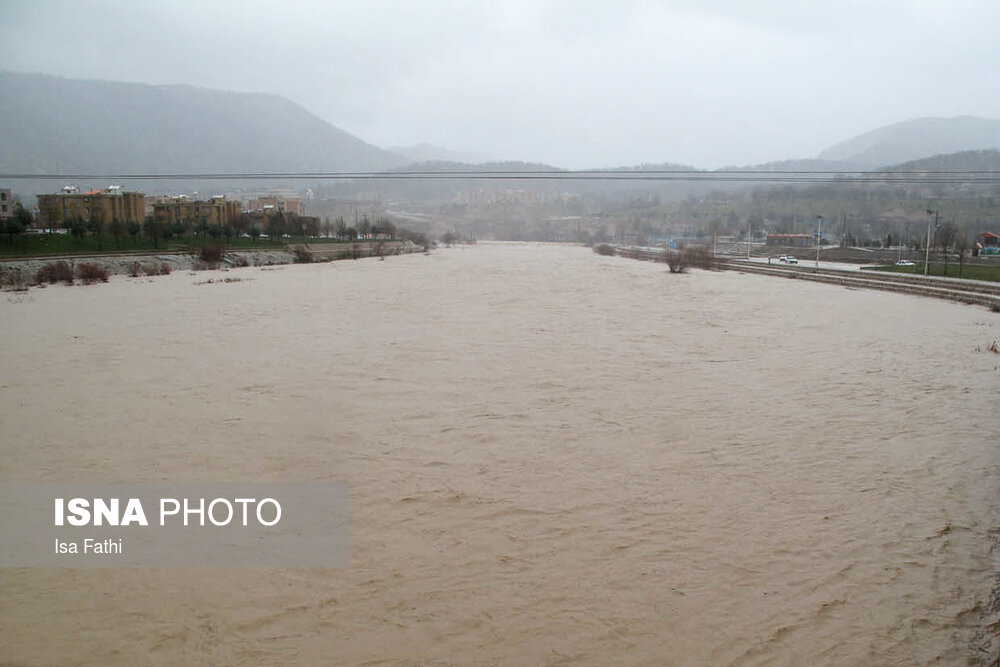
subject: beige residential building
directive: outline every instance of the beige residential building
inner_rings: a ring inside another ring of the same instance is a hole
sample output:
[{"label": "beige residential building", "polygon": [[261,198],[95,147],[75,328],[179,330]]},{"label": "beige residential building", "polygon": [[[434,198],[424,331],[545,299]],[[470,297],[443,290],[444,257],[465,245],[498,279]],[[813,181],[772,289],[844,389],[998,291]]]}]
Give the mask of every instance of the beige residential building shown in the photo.
[{"label": "beige residential building", "polygon": [[4,220],[10,217],[13,211],[13,203],[10,189],[0,188],[0,220]]},{"label": "beige residential building", "polygon": [[53,228],[63,226],[67,220],[79,218],[87,222],[99,214],[105,223],[109,223],[114,219],[141,222],[145,215],[145,195],[141,193],[125,192],[118,186],[112,186],[103,190],[94,190],[82,193],[73,187],[65,187],[61,193],[38,195],[39,220],[44,227]]},{"label": "beige residential building", "polygon": [[248,204],[248,209],[255,211],[263,211],[276,210],[280,212],[292,214],[297,216],[302,214],[301,199],[276,195],[270,195],[251,199]]},{"label": "beige residential building", "polygon": [[167,224],[179,222],[189,227],[203,223],[210,225],[224,225],[232,223],[242,212],[241,202],[227,200],[223,197],[214,197],[207,201],[197,200],[189,200],[185,197],[162,198],[153,203],[153,215],[156,220]]}]

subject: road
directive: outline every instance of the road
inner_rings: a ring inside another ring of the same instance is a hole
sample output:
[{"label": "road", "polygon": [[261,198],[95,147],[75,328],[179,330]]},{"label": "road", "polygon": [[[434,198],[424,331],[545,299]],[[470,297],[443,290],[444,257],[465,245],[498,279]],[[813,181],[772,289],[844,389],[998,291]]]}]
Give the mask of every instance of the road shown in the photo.
[{"label": "road", "polygon": [[[861,265],[849,263],[824,261],[822,259],[819,263],[819,268],[824,269],[847,271],[859,271]],[[802,256],[796,256],[799,262],[797,266],[807,268],[816,266],[815,255],[811,258]],[[755,263],[768,264],[769,260],[765,257],[753,257],[749,260]],[[787,265],[781,262],[776,258],[772,258],[769,264],[780,266],[796,266],[794,265]]]}]

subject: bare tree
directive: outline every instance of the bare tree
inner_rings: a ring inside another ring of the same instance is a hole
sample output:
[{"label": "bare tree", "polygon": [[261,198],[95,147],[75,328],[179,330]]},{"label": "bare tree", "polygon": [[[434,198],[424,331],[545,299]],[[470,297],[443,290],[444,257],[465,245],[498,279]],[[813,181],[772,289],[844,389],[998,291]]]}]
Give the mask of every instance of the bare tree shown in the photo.
[{"label": "bare tree", "polygon": [[958,255],[959,265],[959,273],[958,277],[962,278],[965,255],[970,245],[970,241],[968,233],[966,230],[962,230],[957,233],[954,243],[954,248]]},{"label": "bare tree", "polygon": [[958,229],[954,222],[948,221],[940,225],[935,236],[939,249],[944,254],[944,275],[948,276],[949,257],[949,249],[955,240],[958,233]]}]

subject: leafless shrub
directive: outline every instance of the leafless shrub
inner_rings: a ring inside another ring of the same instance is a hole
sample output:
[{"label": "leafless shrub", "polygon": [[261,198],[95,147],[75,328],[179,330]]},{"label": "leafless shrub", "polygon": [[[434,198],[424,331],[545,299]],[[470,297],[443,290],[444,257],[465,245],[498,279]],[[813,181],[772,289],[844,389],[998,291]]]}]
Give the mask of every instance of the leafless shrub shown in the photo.
[{"label": "leafless shrub", "polygon": [[221,262],[225,251],[225,244],[206,244],[201,247],[199,253],[199,259],[206,264],[213,268]]},{"label": "leafless shrub", "polygon": [[[159,262],[151,262],[140,267],[141,273],[147,276],[167,275],[171,273],[171,268],[169,264],[163,260]],[[131,272],[132,267],[130,267]]]},{"label": "leafless shrub", "polygon": [[239,268],[246,267],[250,267],[250,261],[245,255],[239,254],[241,255],[236,255],[233,259],[233,266]]},{"label": "leafless shrub", "polygon": [[615,249],[611,246],[607,244],[600,244],[593,247],[594,252],[600,255],[607,256],[611,256],[615,255]]},{"label": "leafless shrub", "polygon": [[74,273],[73,266],[68,262],[62,260],[54,262],[48,263],[41,267],[36,274],[36,283],[51,283],[64,282],[67,284],[73,284],[74,280]]},{"label": "leafless shrub", "polygon": [[665,254],[665,260],[671,273],[682,273],[686,271],[687,267],[683,251],[669,250]]},{"label": "leafless shrub", "polygon": [[140,277],[144,271],[142,265],[138,262],[134,262],[129,264],[127,268],[127,274],[131,277]]},{"label": "leafless shrub", "polygon": [[359,259],[361,256],[361,250],[357,244],[352,244],[349,248],[345,248],[340,254],[340,259]]},{"label": "leafless shrub", "polygon": [[0,288],[11,291],[27,291],[28,287],[28,281],[23,271],[19,268],[7,270],[0,269]]},{"label": "leafless shrub", "polygon": [[86,284],[90,284],[98,282],[108,282],[109,276],[109,271],[105,266],[95,263],[81,263],[77,268],[77,276]]},{"label": "leafless shrub", "polygon": [[304,246],[299,245],[292,248],[295,263],[310,263],[314,261],[314,254]]},{"label": "leafless shrub", "polygon": [[689,245],[684,248],[683,252],[685,256],[687,265],[697,268],[704,269],[711,269],[715,268],[715,259],[707,247],[703,245]]},{"label": "leafless shrub", "polygon": [[665,260],[671,273],[683,273],[689,268],[711,269],[715,267],[715,260],[708,248],[701,245],[689,245],[680,250],[668,250],[665,254]]}]

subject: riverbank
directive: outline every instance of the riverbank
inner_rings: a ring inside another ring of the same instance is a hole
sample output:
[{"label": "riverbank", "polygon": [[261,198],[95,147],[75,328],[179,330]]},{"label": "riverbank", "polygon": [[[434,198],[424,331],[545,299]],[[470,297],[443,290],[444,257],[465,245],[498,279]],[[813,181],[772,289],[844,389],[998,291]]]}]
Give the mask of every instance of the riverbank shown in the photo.
[{"label": "riverbank", "polygon": [[396,241],[363,241],[355,243],[320,243],[279,248],[223,250],[218,257],[208,261],[198,252],[126,253],[76,254],[0,260],[0,288],[24,289],[39,282],[38,274],[46,267],[58,262],[67,262],[71,273],[84,264],[96,265],[108,275],[156,275],[178,271],[280,265],[284,264],[318,262],[413,253],[424,250],[410,242]]}]

